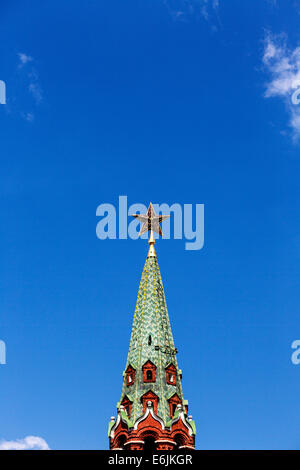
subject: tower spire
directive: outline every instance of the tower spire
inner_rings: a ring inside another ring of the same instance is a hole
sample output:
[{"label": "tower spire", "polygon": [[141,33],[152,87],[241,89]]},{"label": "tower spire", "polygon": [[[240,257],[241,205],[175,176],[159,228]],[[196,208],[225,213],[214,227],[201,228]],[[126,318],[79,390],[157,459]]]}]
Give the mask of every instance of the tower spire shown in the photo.
[{"label": "tower spire", "polygon": [[152,257],[156,256],[156,255],[154,244],[155,246],[155,240],[153,234],[153,230],[151,229],[150,233],[150,237],[148,242],[149,244],[148,258],[149,257],[153,256]]},{"label": "tower spire", "polygon": [[188,412],[188,402],[183,397],[181,382],[182,372],[178,367],[174,343],[161,276],[154,247],[155,242],[154,232],[162,235],[160,223],[170,216],[162,215],[156,215],[151,202],[145,215],[135,214],[133,216],[142,222],[140,235],[150,230],[149,248],[140,283],[134,316],[126,367],[123,373],[123,384],[120,402],[117,404],[118,414],[116,419],[111,419],[109,426],[110,449],[122,449],[141,450],[145,449],[160,450],[171,450],[181,447],[194,448],[195,436],[195,424]]}]

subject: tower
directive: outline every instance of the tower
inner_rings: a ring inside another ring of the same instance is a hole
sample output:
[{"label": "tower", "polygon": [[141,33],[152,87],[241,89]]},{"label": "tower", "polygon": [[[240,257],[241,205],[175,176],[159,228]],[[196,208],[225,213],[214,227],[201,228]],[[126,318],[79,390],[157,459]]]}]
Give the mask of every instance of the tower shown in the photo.
[{"label": "tower", "polygon": [[194,449],[196,429],[192,416],[188,416],[188,401],[184,400],[181,382],[182,372],[178,367],[176,355],[177,351],[174,344],[160,271],[154,246],[155,242],[153,235],[154,231],[162,235],[160,223],[169,216],[156,215],[151,202],[146,215],[137,214],[133,216],[143,222],[140,234],[150,231],[149,250],[141,277],[133,323],[126,366],[123,375],[123,383],[120,401],[117,405],[117,417],[111,417],[108,433],[111,450],[159,450]]}]

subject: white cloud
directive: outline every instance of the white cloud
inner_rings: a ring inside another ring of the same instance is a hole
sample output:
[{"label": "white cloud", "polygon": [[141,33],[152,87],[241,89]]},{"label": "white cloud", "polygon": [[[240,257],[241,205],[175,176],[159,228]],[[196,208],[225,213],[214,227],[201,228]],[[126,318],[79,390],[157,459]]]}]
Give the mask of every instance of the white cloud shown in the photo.
[{"label": "white cloud", "polygon": [[[39,75],[36,69],[35,65],[35,61],[33,57],[23,52],[19,52],[17,55],[19,59],[18,66],[19,72],[26,87],[29,94],[33,100],[35,106],[39,106],[43,99],[43,94],[39,79]],[[21,116],[26,120],[32,122],[34,118],[33,112],[20,112]]]},{"label": "white cloud", "polygon": [[33,122],[34,120],[34,114],[29,112],[27,114],[26,112],[23,116],[25,120],[29,122]]},{"label": "white cloud", "polygon": [[18,439],[14,441],[6,441],[4,440],[0,441],[0,450],[50,450],[50,449],[47,443],[43,438],[36,436],[28,436],[23,439]]},{"label": "white cloud", "polygon": [[30,83],[28,88],[36,103],[37,104],[39,104],[42,100],[42,94],[40,86],[38,82],[36,81],[37,82],[32,82]]},{"label": "white cloud", "polygon": [[296,90],[300,89],[300,45],[292,49],[288,48],[287,43],[287,38],[285,35],[275,36],[268,33],[265,39],[263,61],[263,63],[269,75],[269,81],[266,83],[265,98],[278,97],[282,99],[289,115],[289,125],[292,130],[292,135],[294,140],[298,140],[300,136],[300,104],[296,105],[292,97]]},{"label": "white cloud", "polygon": [[186,20],[190,17],[203,17],[207,21],[212,20],[215,16],[219,7],[219,0],[163,0],[165,5],[174,19]]},{"label": "white cloud", "polygon": [[267,0],[267,4],[268,2],[271,6],[276,7],[277,7],[277,0]]},{"label": "white cloud", "polygon": [[[174,19],[186,20],[192,17],[198,19],[201,17],[205,19],[208,23],[215,23],[217,22],[220,26],[219,10],[220,4],[220,0],[162,0],[164,4],[167,8],[169,12]],[[263,0],[269,4],[271,8],[278,8],[278,0]],[[298,4],[299,13],[300,11],[300,0],[293,0],[299,3],[295,4],[296,8]],[[215,24],[212,31],[218,29]],[[224,6],[226,5],[227,2],[223,2]]]},{"label": "white cloud", "polygon": [[19,67],[22,67],[29,62],[33,61],[33,58],[30,56],[24,53],[20,53],[22,52],[18,53],[19,61]]}]

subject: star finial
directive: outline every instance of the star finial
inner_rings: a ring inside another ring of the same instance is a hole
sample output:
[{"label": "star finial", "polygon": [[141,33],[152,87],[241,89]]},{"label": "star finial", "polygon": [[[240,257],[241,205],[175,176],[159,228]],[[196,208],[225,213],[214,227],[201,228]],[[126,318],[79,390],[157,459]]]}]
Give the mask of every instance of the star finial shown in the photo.
[{"label": "star finial", "polygon": [[155,232],[162,236],[162,231],[160,225],[161,222],[170,217],[169,215],[157,215],[154,210],[152,203],[150,202],[148,209],[146,214],[133,214],[132,216],[138,219],[142,224],[139,235],[140,236],[150,230],[149,246],[150,245],[148,256],[156,256],[154,247],[155,241],[153,236],[153,232]]}]

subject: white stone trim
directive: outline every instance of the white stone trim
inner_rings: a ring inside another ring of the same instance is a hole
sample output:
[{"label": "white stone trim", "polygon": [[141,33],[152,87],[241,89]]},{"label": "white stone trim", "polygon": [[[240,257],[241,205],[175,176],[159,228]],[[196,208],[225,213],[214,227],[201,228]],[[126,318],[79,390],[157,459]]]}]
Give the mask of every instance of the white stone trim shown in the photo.
[{"label": "white stone trim", "polygon": [[184,414],[182,406],[179,409],[179,413],[177,417],[173,420],[172,421],[170,427],[170,431],[172,428],[173,424],[174,424],[179,421],[180,417],[185,426],[187,427],[190,436],[191,435],[192,437],[193,433],[193,429],[192,428],[186,419]]},{"label": "white stone trim", "polygon": [[146,410],[144,414],[139,418],[137,420],[134,425],[134,429],[137,430],[139,424],[146,419],[149,414],[157,421],[160,423],[163,430],[165,429],[165,426],[163,421],[160,417],[155,414],[153,409],[153,405],[151,401],[148,401]]},{"label": "white stone trim", "polygon": [[160,440],[156,440],[155,443],[170,443],[174,445],[176,445],[176,443],[177,442],[166,439],[162,439]]},{"label": "white stone trim", "polygon": [[125,443],[124,442],[124,446],[134,443],[135,444],[137,443],[144,444],[144,441],[140,440],[131,440],[133,441],[129,441]]},{"label": "white stone trim", "polygon": [[110,437],[113,438],[115,430],[120,422],[122,420],[127,426],[128,428],[128,423],[124,420],[122,419],[121,415],[121,411],[124,411],[124,409],[123,405],[120,405],[118,412],[117,418],[115,423],[112,427],[110,433]]},{"label": "white stone trim", "polygon": [[121,418],[120,413],[119,411],[117,417],[116,421],[112,427],[110,431],[110,437],[113,438],[114,438],[114,432],[120,422]]}]

